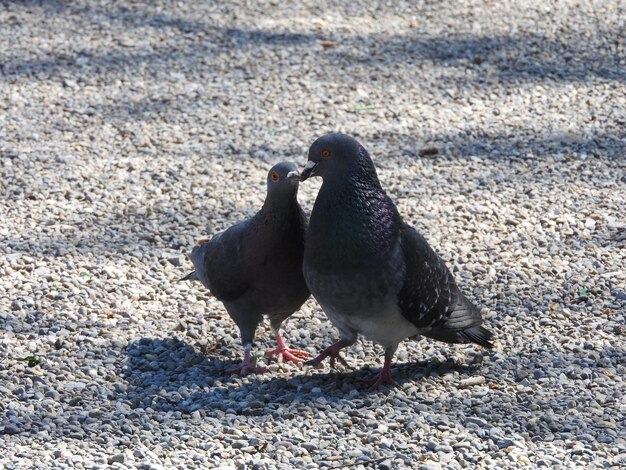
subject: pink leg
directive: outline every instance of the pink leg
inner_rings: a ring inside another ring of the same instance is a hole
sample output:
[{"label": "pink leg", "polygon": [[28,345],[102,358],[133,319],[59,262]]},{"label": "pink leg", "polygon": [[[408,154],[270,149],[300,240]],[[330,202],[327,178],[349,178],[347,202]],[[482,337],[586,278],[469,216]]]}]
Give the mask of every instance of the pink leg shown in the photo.
[{"label": "pink leg", "polygon": [[398,384],[391,378],[390,368],[393,355],[395,353],[396,347],[391,348],[386,348],[385,355],[384,364],[382,369],[378,376],[374,380],[372,385],[369,390],[372,391],[378,389],[381,385],[388,384],[392,386],[397,386]]},{"label": "pink leg", "polygon": [[244,357],[243,362],[239,365],[229,369],[227,369],[227,373],[236,374],[243,376],[249,373],[254,373],[259,374],[264,373],[268,371],[268,369],[263,367],[256,367],[251,358],[250,350],[251,348],[251,344],[245,344],[244,347]]},{"label": "pink leg", "polygon": [[347,367],[349,366],[346,361],[339,355],[339,351],[344,348],[353,344],[354,344],[355,340],[347,340],[342,338],[328,347],[312,360],[306,362],[306,364],[315,366],[320,364],[326,357],[330,357],[330,364],[333,369],[335,366],[335,361],[337,360]]},{"label": "pink leg", "polygon": [[305,351],[296,349],[288,349],[279,331],[275,330],[274,332],[276,337],[277,347],[266,352],[266,355],[276,355],[279,363],[283,362],[283,360],[298,363],[302,362],[303,359],[309,357],[309,353]]}]

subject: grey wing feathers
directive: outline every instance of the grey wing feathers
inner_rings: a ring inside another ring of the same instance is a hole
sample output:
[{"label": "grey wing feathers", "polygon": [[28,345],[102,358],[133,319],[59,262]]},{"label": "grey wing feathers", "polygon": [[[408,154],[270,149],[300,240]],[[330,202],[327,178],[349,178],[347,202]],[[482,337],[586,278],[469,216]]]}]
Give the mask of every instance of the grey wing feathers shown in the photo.
[{"label": "grey wing feathers", "polygon": [[250,285],[249,272],[243,264],[244,256],[242,256],[246,222],[244,221],[233,226],[199,246],[194,247],[191,256],[192,261],[196,270],[196,275],[215,297],[222,301],[231,301],[235,300],[246,292]]},{"label": "grey wing feathers", "polygon": [[457,301],[457,290],[451,275],[443,261],[432,249],[422,235],[405,224],[400,231],[405,267],[404,283],[399,295],[399,304],[402,315],[413,324],[419,328],[426,328],[446,318],[449,305]]},{"label": "grey wing feathers", "polygon": [[471,302],[465,298],[461,292],[458,292],[458,300],[447,319],[439,324],[434,325],[432,329],[424,333],[424,336],[450,343],[475,343],[489,349],[493,348],[491,341],[493,334],[481,325],[482,319],[480,312]]},{"label": "grey wing feathers", "polygon": [[446,329],[460,330],[481,324],[482,319],[478,310],[472,303],[468,301],[455,285],[454,288],[456,292],[456,303],[450,306],[451,313],[445,322]]},{"label": "grey wing feathers", "polygon": [[480,312],[459,290],[452,275],[441,258],[432,250],[425,239],[413,229],[405,225],[401,232],[405,264],[405,274],[404,285],[400,293],[399,302],[403,316],[420,328],[428,328],[422,335],[449,343],[465,343],[472,342],[487,348],[492,348],[492,332],[481,326],[482,320]]}]

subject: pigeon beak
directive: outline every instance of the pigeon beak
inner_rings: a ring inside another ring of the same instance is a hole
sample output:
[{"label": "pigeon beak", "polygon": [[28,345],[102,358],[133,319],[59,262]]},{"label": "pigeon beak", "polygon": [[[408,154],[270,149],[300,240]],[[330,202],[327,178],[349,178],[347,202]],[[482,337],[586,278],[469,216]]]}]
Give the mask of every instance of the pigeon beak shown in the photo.
[{"label": "pigeon beak", "polygon": [[309,178],[309,177],[314,176],[314,170],[317,164],[316,162],[309,160],[306,164],[300,176],[300,182],[304,181]]},{"label": "pigeon beak", "polygon": [[287,174],[286,178],[292,180],[298,180],[300,179],[300,175],[298,171],[296,170],[292,171],[291,171]]}]

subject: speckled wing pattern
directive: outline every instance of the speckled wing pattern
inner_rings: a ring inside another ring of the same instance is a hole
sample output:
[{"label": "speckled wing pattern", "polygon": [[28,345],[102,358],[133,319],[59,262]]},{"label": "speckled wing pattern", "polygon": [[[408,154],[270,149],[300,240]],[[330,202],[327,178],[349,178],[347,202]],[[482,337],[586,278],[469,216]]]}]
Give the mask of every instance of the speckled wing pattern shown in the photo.
[{"label": "speckled wing pattern", "polygon": [[440,257],[430,247],[424,237],[411,227],[404,223],[400,230],[400,238],[404,255],[405,271],[404,284],[398,295],[399,305],[402,315],[409,321],[419,328],[427,328],[446,320],[451,311],[450,306],[457,302],[458,291],[451,274]]},{"label": "speckled wing pattern", "polygon": [[450,343],[465,343],[472,342],[487,348],[493,348],[491,332],[482,326],[482,317],[478,308],[471,303],[459,290],[450,272],[443,261],[430,247],[424,237],[405,224],[400,231],[405,260],[405,277],[404,284],[399,294],[399,303],[402,315],[419,328],[424,328],[423,335],[430,338]]}]

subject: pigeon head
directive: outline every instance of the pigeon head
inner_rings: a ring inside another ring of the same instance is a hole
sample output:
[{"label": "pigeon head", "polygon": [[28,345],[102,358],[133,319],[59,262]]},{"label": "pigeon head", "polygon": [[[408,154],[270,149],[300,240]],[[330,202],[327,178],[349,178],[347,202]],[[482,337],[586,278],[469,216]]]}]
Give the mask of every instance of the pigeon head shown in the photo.
[{"label": "pigeon head", "polygon": [[371,161],[366,151],[358,141],[347,135],[339,133],[331,133],[318,138],[310,147],[308,155],[308,161],[300,177],[300,181],[304,181],[310,177],[314,176],[318,176],[324,179],[337,175],[343,177],[353,169],[363,166],[363,163],[371,165]]},{"label": "pigeon head", "polygon": [[295,164],[290,162],[283,162],[273,166],[268,172],[267,181],[267,187],[268,195],[277,195],[281,194],[288,195],[296,195],[298,187],[300,175]]}]

